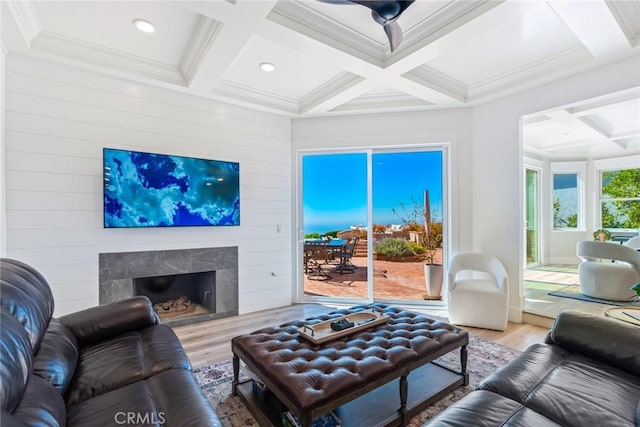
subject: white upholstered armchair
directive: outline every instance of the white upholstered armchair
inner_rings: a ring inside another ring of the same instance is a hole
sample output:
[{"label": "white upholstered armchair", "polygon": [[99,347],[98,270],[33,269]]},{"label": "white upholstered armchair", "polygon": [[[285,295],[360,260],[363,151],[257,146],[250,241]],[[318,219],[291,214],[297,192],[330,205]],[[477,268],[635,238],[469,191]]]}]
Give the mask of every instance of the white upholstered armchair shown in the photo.
[{"label": "white upholstered armchair", "polygon": [[640,252],[628,246],[609,242],[591,241],[579,241],[576,252],[581,261],[578,268],[581,291],[584,295],[602,299],[618,301],[628,301],[636,294],[629,288],[634,284],[640,281]]},{"label": "white upholstered armchair", "polygon": [[451,323],[482,328],[493,329],[502,331],[506,329],[508,316],[509,282],[505,268],[498,258],[480,253],[462,253],[453,257],[450,264],[448,274],[448,299],[449,319]]}]

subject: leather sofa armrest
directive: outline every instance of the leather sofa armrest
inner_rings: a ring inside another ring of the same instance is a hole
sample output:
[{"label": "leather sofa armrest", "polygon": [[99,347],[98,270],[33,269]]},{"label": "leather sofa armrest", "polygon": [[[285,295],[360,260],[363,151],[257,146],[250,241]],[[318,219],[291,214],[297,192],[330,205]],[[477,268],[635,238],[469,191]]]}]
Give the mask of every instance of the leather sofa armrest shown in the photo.
[{"label": "leather sofa armrest", "polygon": [[567,349],[579,352],[636,375],[640,375],[640,327],[617,320],[575,311],[563,311],[558,316],[546,339],[546,343],[559,345]]},{"label": "leather sofa armrest", "polygon": [[84,345],[111,337],[124,332],[141,329],[145,327],[160,323],[159,318],[155,312],[149,299],[144,296],[138,296],[87,309],[58,318],[62,324],[71,330],[80,345]]}]

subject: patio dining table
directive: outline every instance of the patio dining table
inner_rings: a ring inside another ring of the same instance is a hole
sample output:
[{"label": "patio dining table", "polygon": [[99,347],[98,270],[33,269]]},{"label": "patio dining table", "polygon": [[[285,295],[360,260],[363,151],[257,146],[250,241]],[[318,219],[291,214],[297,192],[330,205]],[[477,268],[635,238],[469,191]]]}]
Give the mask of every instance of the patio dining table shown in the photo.
[{"label": "patio dining table", "polygon": [[[307,254],[313,254],[324,253],[324,264],[328,264],[335,253],[340,253],[344,248],[347,243],[347,240],[341,239],[336,239],[326,240],[319,238],[312,239],[304,239],[305,267],[305,273],[308,270],[307,265],[308,261]],[[318,277],[322,277],[322,279],[314,279],[317,280],[325,280],[331,277],[324,272],[323,273],[319,263],[320,259],[315,258],[315,262],[318,263],[314,271]],[[316,249],[311,251],[310,248]],[[342,259],[339,260],[342,264]]]}]

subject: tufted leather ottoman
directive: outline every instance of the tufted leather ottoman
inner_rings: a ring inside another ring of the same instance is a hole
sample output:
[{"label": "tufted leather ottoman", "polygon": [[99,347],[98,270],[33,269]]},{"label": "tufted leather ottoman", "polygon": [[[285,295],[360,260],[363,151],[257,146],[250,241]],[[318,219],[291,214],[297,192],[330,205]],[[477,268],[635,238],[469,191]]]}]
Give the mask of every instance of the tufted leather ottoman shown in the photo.
[{"label": "tufted leather ottoman", "polygon": [[[376,426],[381,421],[404,425],[410,416],[418,412],[459,386],[469,384],[466,366],[468,335],[466,331],[449,324],[431,319],[420,314],[380,304],[356,306],[300,321],[294,321],[279,326],[266,328],[232,339],[234,374],[234,394],[240,394],[261,424],[278,425],[279,414],[272,403],[262,404],[251,391],[251,385],[239,383],[240,359],[244,362],[275,397],[276,401],[281,403],[298,416],[303,426],[309,426],[314,418],[334,408],[346,427],[350,425],[345,419],[354,416],[353,412],[364,410],[374,414],[374,420],[358,415],[356,425]],[[296,330],[304,324],[313,324],[374,307],[382,308],[390,318],[388,322],[317,346],[298,335]],[[460,371],[429,362],[460,347],[461,365]],[[381,408],[389,404],[394,405],[391,414],[384,415]],[[416,371],[409,388],[408,374]],[[386,398],[390,387],[393,395]]]}]

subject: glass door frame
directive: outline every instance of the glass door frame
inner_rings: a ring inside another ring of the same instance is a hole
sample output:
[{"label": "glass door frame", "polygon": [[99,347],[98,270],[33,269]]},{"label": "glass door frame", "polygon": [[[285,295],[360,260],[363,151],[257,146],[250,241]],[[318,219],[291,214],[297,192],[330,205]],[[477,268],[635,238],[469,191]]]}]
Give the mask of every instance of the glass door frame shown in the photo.
[{"label": "glass door frame", "polygon": [[[450,143],[433,143],[412,145],[368,147],[313,149],[301,149],[296,151],[296,191],[294,219],[295,231],[293,238],[294,248],[294,263],[292,267],[292,275],[295,279],[293,288],[292,299],[294,303],[304,303],[363,304],[378,302],[393,304],[429,306],[444,306],[446,299],[446,275],[449,258],[449,249],[451,245],[450,190],[451,186],[450,163]],[[373,155],[379,153],[413,152],[414,151],[440,151],[442,156],[442,203],[443,227],[442,260],[444,268],[444,281],[441,301],[428,300],[420,301],[385,299],[374,299],[373,242],[372,236],[373,232]],[[351,154],[350,153],[367,154],[367,279],[367,298],[351,298],[320,296],[304,296],[304,272],[302,267],[304,254],[303,190],[302,186],[303,168],[303,156],[312,155]]]},{"label": "glass door frame", "polygon": [[[523,211],[522,209],[523,217],[523,234],[522,256],[524,269],[542,265],[544,236],[543,217],[543,196],[542,191],[544,166],[543,162],[528,158],[525,158],[523,164]],[[537,231],[537,240],[536,244],[537,252],[537,263],[528,264],[527,259],[527,191],[526,187],[527,177],[527,170],[531,170],[537,172],[537,188],[536,201],[537,207],[536,211]]]}]

